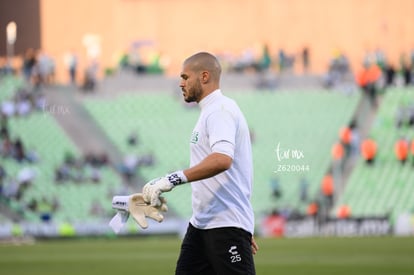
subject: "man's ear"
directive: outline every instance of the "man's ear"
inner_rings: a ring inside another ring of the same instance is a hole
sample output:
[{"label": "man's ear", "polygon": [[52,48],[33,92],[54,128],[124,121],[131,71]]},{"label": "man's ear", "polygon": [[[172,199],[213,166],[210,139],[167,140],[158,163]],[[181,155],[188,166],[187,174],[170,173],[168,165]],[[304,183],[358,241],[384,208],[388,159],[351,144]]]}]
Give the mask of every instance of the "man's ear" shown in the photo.
[{"label": "man's ear", "polygon": [[209,81],[210,77],[210,73],[207,71],[203,71],[201,74],[201,83],[205,84]]}]

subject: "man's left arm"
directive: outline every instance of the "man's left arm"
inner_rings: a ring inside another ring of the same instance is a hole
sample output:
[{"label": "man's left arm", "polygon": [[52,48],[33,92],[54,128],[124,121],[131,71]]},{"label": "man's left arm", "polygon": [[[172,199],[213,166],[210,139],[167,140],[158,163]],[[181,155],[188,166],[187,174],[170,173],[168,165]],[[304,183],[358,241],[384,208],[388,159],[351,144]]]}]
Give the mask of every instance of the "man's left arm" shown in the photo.
[{"label": "man's left arm", "polygon": [[152,206],[157,206],[161,204],[159,197],[162,193],[171,191],[174,187],[188,182],[192,182],[212,177],[229,169],[232,164],[232,158],[226,154],[213,152],[199,163],[183,171],[177,171],[166,176],[152,180],[144,186],[142,191],[145,202],[150,202]]},{"label": "man's left arm", "polygon": [[225,154],[221,153],[213,152],[198,164],[183,171],[188,181],[191,182],[200,180],[212,177],[218,174],[227,170],[231,167],[233,161],[231,157]]}]

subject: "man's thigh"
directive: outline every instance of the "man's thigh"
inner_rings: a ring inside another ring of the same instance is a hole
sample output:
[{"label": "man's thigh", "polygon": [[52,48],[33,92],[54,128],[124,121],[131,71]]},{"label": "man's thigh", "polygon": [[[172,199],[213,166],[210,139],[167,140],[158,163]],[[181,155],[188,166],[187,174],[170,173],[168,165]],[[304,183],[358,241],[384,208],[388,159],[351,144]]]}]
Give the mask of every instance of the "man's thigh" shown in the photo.
[{"label": "man's thigh", "polygon": [[212,268],[205,253],[205,247],[203,243],[202,230],[196,229],[190,224],[187,229],[187,231],[183,241],[181,247],[180,255],[177,262],[176,271],[175,275],[193,275],[197,274],[204,275],[214,275],[215,273]]},{"label": "man's thigh", "polygon": [[235,274],[251,275],[255,275],[255,269],[251,246],[251,234],[239,228],[228,227],[226,228],[221,228],[206,230],[206,233],[204,237],[204,241],[206,246],[206,254],[216,274],[221,275],[237,275]]}]

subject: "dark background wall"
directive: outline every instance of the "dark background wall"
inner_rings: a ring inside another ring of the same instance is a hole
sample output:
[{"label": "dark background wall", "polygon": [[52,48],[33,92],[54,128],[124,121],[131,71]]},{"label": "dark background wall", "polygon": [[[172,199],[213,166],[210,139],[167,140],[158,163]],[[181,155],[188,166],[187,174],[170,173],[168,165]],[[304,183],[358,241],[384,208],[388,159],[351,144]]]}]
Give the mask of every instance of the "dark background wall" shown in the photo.
[{"label": "dark background wall", "polygon": [[6,26],[11,21],[15,21],[17,25],[17,37],[15,45],[15,54],[18,55],[24,53],[25,49],[30,47],[36,49],[40,48],[41,37],[40,20],[40,0],[0,0],[0,56],[6,56]]}]

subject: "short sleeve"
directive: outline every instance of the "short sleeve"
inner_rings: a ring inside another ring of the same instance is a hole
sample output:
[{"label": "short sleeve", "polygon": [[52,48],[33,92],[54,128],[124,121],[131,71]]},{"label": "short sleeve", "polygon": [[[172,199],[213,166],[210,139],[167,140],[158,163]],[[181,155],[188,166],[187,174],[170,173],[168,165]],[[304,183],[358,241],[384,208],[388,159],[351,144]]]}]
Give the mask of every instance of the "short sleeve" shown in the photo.
[{"label": "short sleeve", "polygon": [[224,108],[211,113],[207,119],[207,128],[209,140],[209,145],[213,152],[217,152],[226,154],[233,158],[234,154],[235,141],[237,129],[237,123],[234,115],[229,111]]}]

